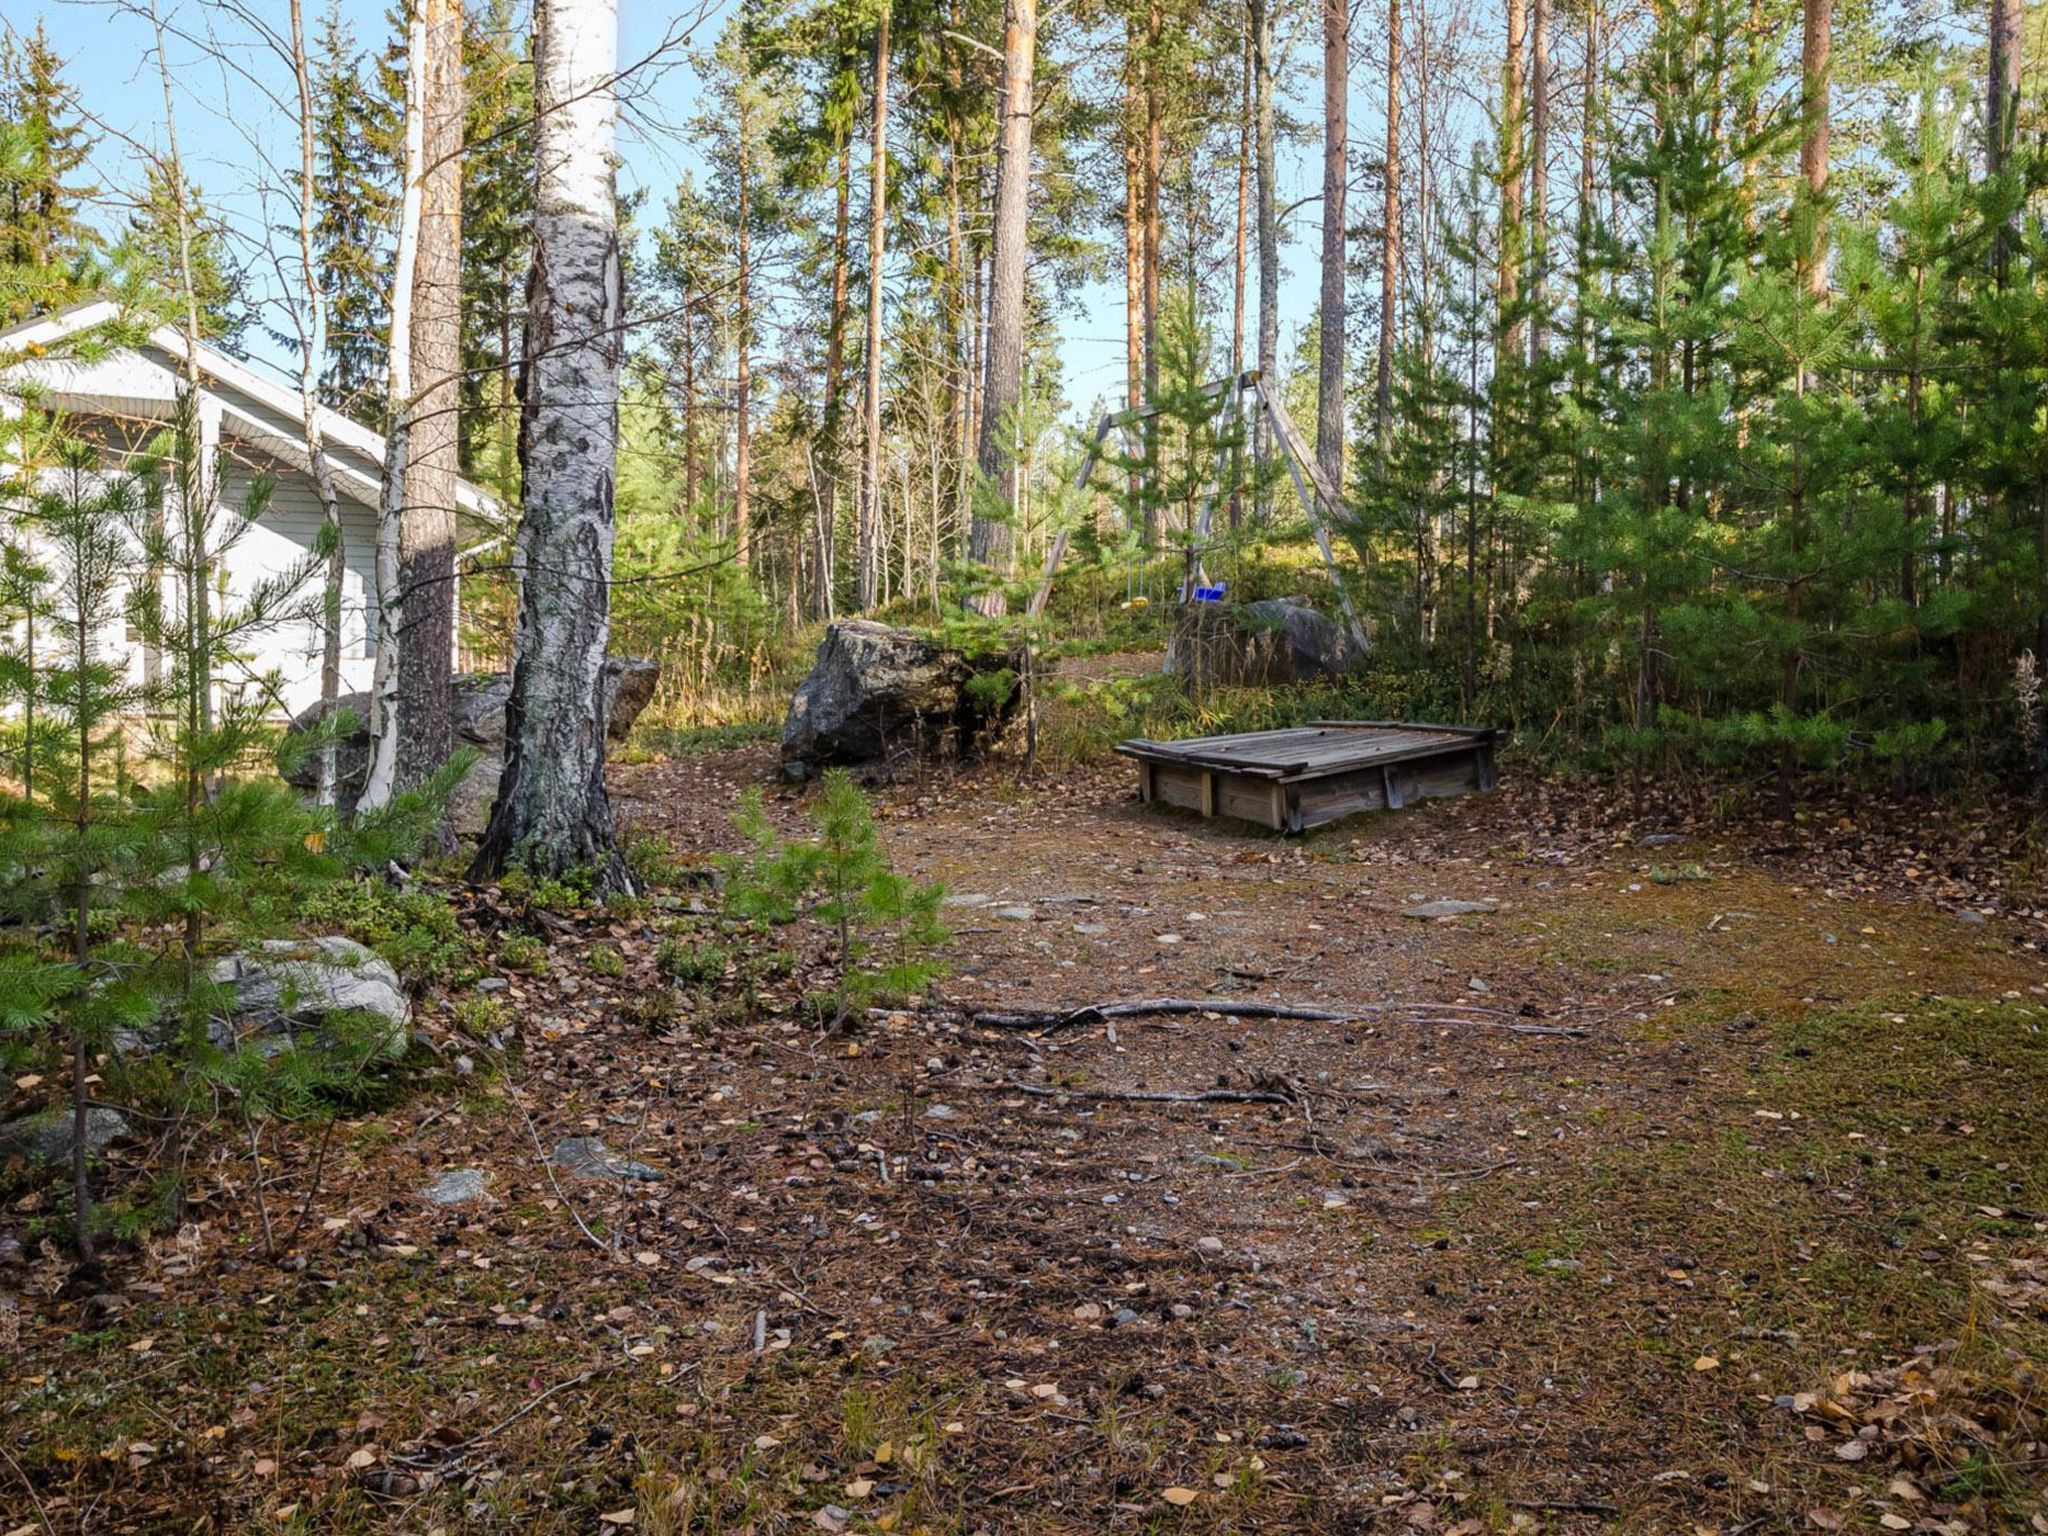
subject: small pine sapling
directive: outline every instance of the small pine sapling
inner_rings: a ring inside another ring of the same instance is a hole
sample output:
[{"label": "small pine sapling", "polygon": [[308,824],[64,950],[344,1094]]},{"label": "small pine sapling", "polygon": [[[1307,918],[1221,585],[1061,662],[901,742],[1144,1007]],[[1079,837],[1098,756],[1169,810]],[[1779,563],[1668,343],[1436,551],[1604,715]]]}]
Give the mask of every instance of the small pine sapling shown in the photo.
[{"label": "small pine sapling", "polygon": [[830,1028],[837,1031],[870,1006],[912,995],[947,971],[936,952],[951,936],[939,918],[945,887],[913,879],[892,869],[867,799],[842,769],[827,773],[811,812],[816,839],[783,839],[770,826],[758,792],[745,799],[736,824],[751,846],[748,853],[726,859],[726,911],[732,916],[780,925],[808,916],[831,931],[836,972]]}]

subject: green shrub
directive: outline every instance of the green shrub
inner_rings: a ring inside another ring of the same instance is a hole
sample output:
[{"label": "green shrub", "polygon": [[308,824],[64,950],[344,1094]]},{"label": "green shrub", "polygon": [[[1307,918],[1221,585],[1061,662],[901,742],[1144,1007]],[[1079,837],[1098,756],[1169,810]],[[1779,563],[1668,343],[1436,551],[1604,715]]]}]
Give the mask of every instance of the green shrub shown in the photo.
[{"label": "green shrub", "polygon": [[541,940],[529,934],[514,934],[505,938],[500,945],[497,956],[498,962],[505,969],[536,976],[547,975],[549,968],[548,948]]},{"label": "green shrub", "polygon": [[689,985],[702,985],[721,979],[731,963],[731,952],[724,946],[714,941],[696,941],[680,936],[672,935],[663,939],[657,951],[657,968],[663,976],[674,982]]}]

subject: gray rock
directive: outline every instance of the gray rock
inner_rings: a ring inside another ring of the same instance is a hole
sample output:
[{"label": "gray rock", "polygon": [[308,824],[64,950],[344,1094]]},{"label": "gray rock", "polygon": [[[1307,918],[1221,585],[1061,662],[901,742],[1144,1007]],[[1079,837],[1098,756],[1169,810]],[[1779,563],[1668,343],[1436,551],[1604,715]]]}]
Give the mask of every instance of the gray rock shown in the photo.
[{"label": "gray rock", "polygon": [[[0,1125],[0,1155],[20,1155],[33,1165],[58,1165],[70,1162],[73,1150],[74,1117],[68,1108],[52,1108]],[[131,1132],[126,1117],[110,1107],[92,1106],[87,1109],[83,1137],[88,1152],[96,1154]]]},{"label": "gray rock", "polygon": [[346,937],[330,935],[305,939],[266,940],[257,950],[226,956],[214,964],[213,981],[235,990],[237,1018],[244,1034],[251,1029],[276,1038],[281,1046],[302,1035],[331,1036],[342,1015],[369,1016],[384,1034],[383,1054],[402,1057],[409,1045],[410,1004],[394,968],[368,948]]},{"label": "gray rock", "polygon": [[812,670],[795,691],[782,733],[781,754],[784,775],[799,781],[830,765],[863,765],[885,769],[897,758],[957,755],[970,750],[1007,715],[1016,690],[999,698],[969,687],[978,673],[1000,670],[1000,659],[977,661],[911,631],[866,620],[844,620],[829,625]]},{"label": "gray rock", "polygon": [[473,987],[478,993],[488,995],[499,993],[507,990],[510,984],[508,979],[500,976],[488,976],[477,979]]},{"label": "gray rock", "polygon": [[551,1159],[556,1166],[575,1177],[622,1182],[661,1182],[665,1176],[658,1170],[615,1153],[599,1138],[579,1137],[559,1140],[552,1150]]},{"label": "gray rock", "polygon": [[1655,833],[1642,836],[1637,841],[1637,846],[1648,848],[1672,845],[1685,841],[1681,835],[1669,833]]},{"label": "gray rock", "polygon": [[1085,936],[1097,936],[1106,934],[1111,931],[1109,925],[1098,923],[1076,923],[1072,925],[1072,930],[1075,934]]},{"label": "gray rock", "polygon": [[1263,600],[1243,605],[1192,603],[1184,612],[1168,645],[1167,668],[1189,686],[1269,686],[1343,675],[1363,656],[1344,627],[1297,598]]},{"label": "gray rock", "polygon": [[994,916],[1001,920],[1010,921],[1032,921],[1035,915],[1033,908],[1027,905],[1014,905],[1000,908],[994,912]]},{"label": "gray rock", "polygon": [[[456,744],[477,749],[478,762],[451,795],[451,819],[458,833],[474,837],[483,831],[503,768],[506,708],[511,692],[510,673],[458,674],[453,685],[453,725]],[[653,695],[660,673],[659,663],[644,658],[608,657],[604,674],[608,739],[622,741]],[[355,724],[338,739],[337,768],[340,813],[350,814],[368,770],[371,745],[368,729],[369,694],[363,691],[338,698],[334,709],[350,713]],[[294,718],[287,729],[282,765],[287,782],[310,794],[318,785],[319,753],[297,751],[293,741],[326,720],[327,710],[317,702]]]},{"label": "gray rock", "polygon": [[434,1204],[448,1206],[467,1204],[484,1198],[486,1191],[486,1176],[479,1169],[456,1169],[443,1172],[432,1184],[420,1191],[421,1197]]},{"label": "gray rock", "polygon": [[1406,919],[1429,920],[1467,915],[1488,914],[1497,910],[1496,904],[1490,901],[1477,901],[1450,899],[1439,899],[1404,908],[1402,914]]},{"label": "gray rock", "polygon": [[925,1118],[937,1120],[950,1120],[956,1118],[958,1112],[949,1105],[942,1103],[933,1103],[925,1110]]}]

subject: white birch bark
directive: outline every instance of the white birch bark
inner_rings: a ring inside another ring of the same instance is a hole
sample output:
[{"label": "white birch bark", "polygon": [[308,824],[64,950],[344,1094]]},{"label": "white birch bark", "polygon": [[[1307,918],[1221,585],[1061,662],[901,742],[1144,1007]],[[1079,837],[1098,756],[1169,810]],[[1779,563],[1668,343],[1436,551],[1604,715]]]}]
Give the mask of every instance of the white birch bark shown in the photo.
[{"label": "white birch bark", "polygon": [[390,422],[376,534],[375,577],[378,617],[370,706],[373,750],[358,809],[375,809],[387,803],[395,789],[398,752],[398,651],[402,621],[400,532],[407,496],[410,426],[415,406],[411,346],[413,292],[424,191],[427,46],[425,0],[407,0],[407,65],[403,177],[390,310],[387,391]]},{"label": "white birch bark", "polygon": [[540,875],[593,868],[600,889],[631,889],[617,853],[604,777],[606,715],[602,673],[608,639],[623,305],[614,169],[617,0],[537,0],[535,71],[538,110],[536,208],[520,443],[526,502],[518,541],[524,565],[503,777],[475,867],[486,874],[516,863]]}]

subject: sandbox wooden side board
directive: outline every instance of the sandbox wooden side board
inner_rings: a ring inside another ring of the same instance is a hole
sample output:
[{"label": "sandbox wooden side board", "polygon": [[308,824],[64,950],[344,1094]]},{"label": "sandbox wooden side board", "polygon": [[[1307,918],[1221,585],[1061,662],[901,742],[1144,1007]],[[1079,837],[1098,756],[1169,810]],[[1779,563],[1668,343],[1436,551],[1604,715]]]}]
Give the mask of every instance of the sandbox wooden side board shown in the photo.
[{"label": "sandbox wooden side board", "polygon": [[1490,728],[1375,721],[1328,721],[1297,728],[1165,742],[1134,738],[1116,749],[1138,763],[1141,800],[1251,821],[1291,835],[1360,812],[1400,808],[1420,800],[1489,791],[1498,785],[1493,756],[1494,734]]}]

